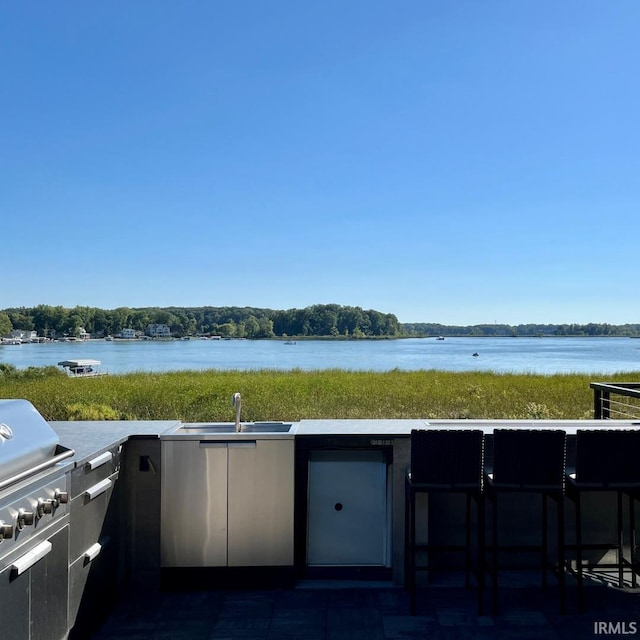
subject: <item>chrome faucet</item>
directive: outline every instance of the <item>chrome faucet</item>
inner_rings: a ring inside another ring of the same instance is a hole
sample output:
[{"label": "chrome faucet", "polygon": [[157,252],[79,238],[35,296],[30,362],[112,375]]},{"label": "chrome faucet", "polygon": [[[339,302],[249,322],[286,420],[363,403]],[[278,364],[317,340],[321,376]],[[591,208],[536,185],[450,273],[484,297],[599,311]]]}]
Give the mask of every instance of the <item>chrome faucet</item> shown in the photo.
[{"label": "chrome faucet", "polygon": [[242,432],[242,426],[240,421],[241,409],[241,394],[237,392],[232,395],[232,405],[235,409],[235,431],[239,433]]}]

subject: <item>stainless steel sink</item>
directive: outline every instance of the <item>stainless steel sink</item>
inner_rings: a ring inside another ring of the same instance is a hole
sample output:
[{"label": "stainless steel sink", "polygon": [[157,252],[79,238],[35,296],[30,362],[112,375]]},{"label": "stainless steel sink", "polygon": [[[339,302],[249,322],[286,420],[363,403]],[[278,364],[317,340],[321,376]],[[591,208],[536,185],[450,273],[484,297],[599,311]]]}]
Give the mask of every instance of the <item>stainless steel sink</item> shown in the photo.
[{"label": "stainless steel sink", "polygon": [[[236,433],[235,423],[184,423],[172,433],[177,434],[207,435],[232,433]],[[241,433],[289,433],[293,423],[274,422],[250,422],[241,424]]]},{"label": "stainless steel sink", "polygon": [[292,423],[272,422],[256,422],[252,423],[242,423],[242,432],[271,433],[288,433],[292,427]]}]

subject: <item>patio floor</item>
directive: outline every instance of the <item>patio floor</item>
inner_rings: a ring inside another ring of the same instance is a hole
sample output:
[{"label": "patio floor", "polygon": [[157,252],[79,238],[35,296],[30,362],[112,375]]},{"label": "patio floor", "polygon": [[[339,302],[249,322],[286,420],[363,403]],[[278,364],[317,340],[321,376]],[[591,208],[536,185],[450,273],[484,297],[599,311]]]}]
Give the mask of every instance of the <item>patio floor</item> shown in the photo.
[{"label": "patio floor", "polygon": [[137,640],[165,639],[186,640],[240,639],[249,640],[350,640],[417,639],[451,640],[458,639],[532,640],[593,638],[598,635],[632,635],[640,632],[640,593],[638,589],[612,587],[604,584],[585,587],[585,611],[577,612],[575,586],[567,589],[568,614],[559,615],[556,586],[544,590],[523,582],[506,582],[500,593],[500,615],[477,616],[476,591],[444,584],[419,588],[417,616],[409,616],[409,595],[403,588],[384,583],[344,583],[307,581],[289,589],[234,591],[214,590],[210,591],[142,592],[128,594],[92,638],[96,640],[132,639]]}]

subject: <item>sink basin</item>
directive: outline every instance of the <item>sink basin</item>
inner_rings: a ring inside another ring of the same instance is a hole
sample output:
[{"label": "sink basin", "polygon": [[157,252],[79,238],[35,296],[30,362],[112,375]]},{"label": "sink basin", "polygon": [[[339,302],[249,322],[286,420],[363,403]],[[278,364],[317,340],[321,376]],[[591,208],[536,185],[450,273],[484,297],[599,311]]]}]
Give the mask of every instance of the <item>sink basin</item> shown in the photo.
[{"label": "sink basin", "polygon": [[[182,425],[173,432],[176,434],[189,434],[198,435],[236,433],[235,423],[187,423]],[[292,423],[275,422],[250,422],[246,423],[241,423],[242,427],[241,433],[288,433],[292,427]]]},{"label": "sink basin", "polygon": [[288,433],[292,427],[292,423],[272,422],[257,422],[255,423],[250,423],[242,424],[242,432],[272,433]]},{"label": "sink basin", "polygon": [[230,433],[235,433],[235,425],[232,423],[186,423],[188,424],[183,424],[172,433],[178,434],[207,434]]}]

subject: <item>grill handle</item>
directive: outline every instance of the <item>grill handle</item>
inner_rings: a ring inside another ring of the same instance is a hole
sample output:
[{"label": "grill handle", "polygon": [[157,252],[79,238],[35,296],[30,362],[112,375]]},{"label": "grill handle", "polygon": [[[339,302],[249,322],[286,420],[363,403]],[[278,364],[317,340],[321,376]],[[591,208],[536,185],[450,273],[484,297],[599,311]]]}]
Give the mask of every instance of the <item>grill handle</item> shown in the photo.
[{"label": "grill handle", "polygon": [[63,451],[57,454],[50,459],[43,462],[35,466],[29,468],[19,473],[0,482],[0,490],[1,490],[31,475],[48,468],[76,454],[73,449],[66,449],[59,446]]}]

